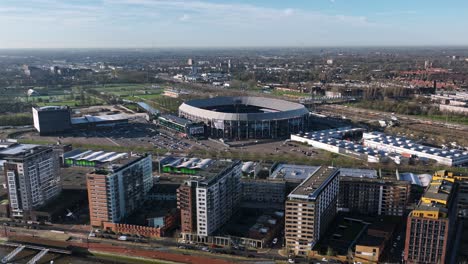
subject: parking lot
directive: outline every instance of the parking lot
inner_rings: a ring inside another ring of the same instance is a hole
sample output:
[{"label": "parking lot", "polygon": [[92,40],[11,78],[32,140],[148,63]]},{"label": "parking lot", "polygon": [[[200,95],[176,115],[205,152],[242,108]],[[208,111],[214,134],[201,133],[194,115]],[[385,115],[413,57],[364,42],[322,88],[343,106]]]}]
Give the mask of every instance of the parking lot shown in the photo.
[{"label": "parking lot", "polygon": [[[20,135],[19,139],[29,139],[41,141],[59,142],[63,144],[104,145],[124,147],[153,147],[159,149],[165,149],[171,152],[188,152],[194,147],[195,143],[187,139],[180,138],[176,135],[166,130],[161,130],[154,124],[142,122],[135,122],[127,125],[108,129],[100,129],[84,131],[77,130],[55,136],[39,136],[37,132],[30,132]],[[200,148],[203,147],[196,145]]]}]

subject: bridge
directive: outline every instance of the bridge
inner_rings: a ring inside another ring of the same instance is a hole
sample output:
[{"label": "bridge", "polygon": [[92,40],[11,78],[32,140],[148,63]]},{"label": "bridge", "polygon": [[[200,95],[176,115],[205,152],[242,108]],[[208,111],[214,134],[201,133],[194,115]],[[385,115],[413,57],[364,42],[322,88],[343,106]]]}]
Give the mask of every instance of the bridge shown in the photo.
[{"label": "bridge", "polygon": [[27,264],[34,264],[36,263],[49,252],[61,254],[65,254],[70,255],[72,251],[59,249],[41,247],[39,246],[27,245],[12,243],[8,243],[8,242],[3,245],[7,246],[14,247],[16,248],[6,256],[1,259],[1,263],[8,263],[16,257],[22,250],[26,249],[30,249],[39,251],[39,253],[35,255],[32,259],[27,262]]},{"label": "bridge", "polygon": [[27,248],[23,245],[19,245],[18,247],[11,252],[6,256],[2,258],[1,262],[4,263],[8,263],[10,261],[18,254],[24,249]]},{"label": "bridge", "polygon": [[35,264],[45,255],[49,252],[49,249],[45,248],[43,249],[36,255],[30,260],[26,263],[29,264]]}]

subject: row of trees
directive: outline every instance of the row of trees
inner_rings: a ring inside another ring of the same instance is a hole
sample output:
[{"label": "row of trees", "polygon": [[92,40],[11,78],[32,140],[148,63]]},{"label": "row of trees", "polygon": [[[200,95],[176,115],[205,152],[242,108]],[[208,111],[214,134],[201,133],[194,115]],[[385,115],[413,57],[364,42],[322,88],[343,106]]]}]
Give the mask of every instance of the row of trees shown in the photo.
[{"label": "row of trees", "polygon": [[356,105],[359,107],[377,110],[385,112],[394,112],[399,114],[412,115],[436,115],[441,114],[437,106],[432,105],[425,100],[409,101],[401,101],[389,99],[383,100],[365,100],[361,101]]},{"label": "row of trees", "polygon": [[0,126],[15,126],[32,125],[33,123],[33,118],[31,113],[20,113],[22,114],[17,114],[1,115],[0,118]]}]

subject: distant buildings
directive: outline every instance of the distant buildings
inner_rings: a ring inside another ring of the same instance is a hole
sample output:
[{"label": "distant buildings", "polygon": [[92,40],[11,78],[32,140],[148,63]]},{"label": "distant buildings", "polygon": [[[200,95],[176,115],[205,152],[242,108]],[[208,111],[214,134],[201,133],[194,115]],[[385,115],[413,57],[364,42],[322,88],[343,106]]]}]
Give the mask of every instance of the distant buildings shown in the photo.
[{"label": "distant buildings", "polygon": [[453,166],[462,165],[468,163],[468,151],[465,151],[453,149],[448,149],[446,150],[434,147],[430,147],[419,144],[412,140],[402,137],[397,137],[378,132],[363,133],[364,144],[366,147],[384,151],[388,153],[396,153],[405,156],[409,156],[414,155],[418,157],[430,159],[444,165]]},{"label": "distant buildings", "polygon": [[59,160],[58,153],[52,147],[4,142],[0,143],[0,159],[5,160],[3,165],[4,169],[5,181],[7,186],[10,208],[10,217],[31,220],[33,211],[45,205],[59,195],[61,191],[61,186],[59,172]]},{"label": "distant buildings", "polygon": [[187,119],[172,115],[166,114],[158,117],[158,124],[163,127],[167,128],[176,132],[185,137],[201,138],[205,137],[205,127],[203,123],[199,123],[193,122]]},{"label": "distant buildings", "polygon": [[129,119],[143,118],[147,119],[147,114],[135,114],[131,115],[127,114],[118,114],[95,116],[87,115],[80,117],[71,118],[71,109],[67,106],[47,106],[43,107],[33,107],[32,110],[33,114],[34,126],[41,135],[47,135],[65,132],[75,129],[86,129],[105,128],[109,128],[128,124]]},{"label": "distant buildings", "polygon": [[152,172],[152,160],[150,155],[139,157],[130,157],[126,159],[121,159],[116,162],[109,163],[107,166],[98,167],[95,171],[87,175],[87,183],[90,217],[91,226],[101,227],[106,223],[119,223],[142,205],[147,198],[147,195],[153,185]]},{"label": "distant buildings", "polygon": [[241,161],[227,161],[217,160],[204,165],[191,179],[186,181],[179,189],[177,198],[178,206],[181,212],[181,229],[183,233],[190,233],[195,234],[201,239],[211,235],[227,222],[236,211],[241,201]]},{"label": "distant buildings", "polygon": [[354,158],[365,160],[369,162],[380,162],[386,160],[392,159],[398,164],[405,158],[417,158],[433,160],[441,164],[451,166],[456,166],[468,163],[468,151],[453,149],[442,149],[434,147],[424,146],[404,137],[397,137],[378,132],[364,132],[364,129],[360,128],[343,127],[341,128],[295,134],[291,134],[290,139],[297,142],[306,143],[311,146]]},{"label": "distant buildings", "polygon": [[71,129],[72,122],[71,121],[71,109],[66,106],[49,106],[45,107],[32,107],[34,125],[35,129],[41,134],[39,135],[44,135],[67,131],[67,130]]},{"label": "distant buildings", "polygon": [[163,93],[163,96],[174,98],[179,98],[180,96],[189,94],[190,93],[184,90],[178,89],[165,89]]},{"label": "distant buildings", "polygon": [[314,147],[347,156],[371,162],[380,162],[380,153],[369,147],[365,147],[358,143],[354,143],[353,140],[360,139],[365,130],[361,128],[343,127],[341,128],[295,134],[291,134],[290,138],[292,141],[304,143]]},{"label": "distant buildings", "polygon": [[314,246],[324,234],[336,214],[336,205],[338,197],[339,185],[339,170],[334,168],[326,167],[322,167],[317,172],[310,176],[288,195],[286,203],[285,226],[286,247],[290,253],[301,256],[307,256]]},{"label": "distant buildings", "polygon": [[457,228],[456,224],[457,214],[456,198],[457,192],[455,184],[440,177],[434,177],[430,185],[426,190],[418,205],[410,214],[407,221],[406,237],[404,253],[404,258],[407,263],[450,263],[451,252],[454,239],[454,232]]}]

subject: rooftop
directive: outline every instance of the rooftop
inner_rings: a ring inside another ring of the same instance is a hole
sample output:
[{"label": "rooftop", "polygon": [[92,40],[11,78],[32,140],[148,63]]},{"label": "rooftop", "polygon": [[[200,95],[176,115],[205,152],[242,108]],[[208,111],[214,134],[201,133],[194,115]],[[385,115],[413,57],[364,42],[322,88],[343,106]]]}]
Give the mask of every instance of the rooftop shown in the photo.
[{"label": "rooftop", "polygon": [[86,115],[82,117],[78,117],[74,118],[71,119],[71,123],[74,124],[94,123],[111,121],[115,121],[126,120],[130,118],[130,116],[126,114],[115,114],[113,115],[106,115],[98,116]]},{"label": "rooftop", "polygon": [[453,159],[468,159],[468,151],[464,151],[455,149],[443,149],[419,144],[412,140],[408,139],[404,137],[396,137],[379,132],[370,132],[368,133],[364,133],[364,139],[369,142],[374,142],[382,144],[401,148],[426,154],[444,158]]},{"label": "rooftop", "polygon": [[86,150],[80,149],[76,149],[69,152],[64,153],[65,164],[66,163],[68,162],[66,160],[82,161],[93,162],[101,163],[110,162],[123,158],[128,157],[128,153],[109,152],[99,151]]},{"label": "rooftop", "polygon": [[379,247],[384,245],[385,239],[384,237],[378,237],[365,234],[358,242],[357,245],[360,246]]},{"label": "rooftop", "polygon": [[142,108],[149,113],[153,115],[158,115],[160,112],[156,109],[155,109],[146,103],[144,102],[138,102],[137,105]]},{"label": "rooftop", "polygon": [[279,164],[273,172],[270,177],[272,179],[283,179],[287,181],[302,181],[304,180],[315,173],[319,170],[320,166],[293,165],[291,164]]},{"label": "rooftop", "polygon": [[422,197],[419,203],[416,208],[416,210],[423,211],[438,212],[437,216],[446,216],[448,212],[448,209],[450,205],[452,197],[451,195],[453,186],[452,182],[444,180],[433,180],[428,187]]},{"label": "rooftop", "polygon": [[163,158],[160,162],[162,166],[163,167],[169,167],[177,169],[182,169],[182,168],[194,170],[199,170],[207,168],[210,164],[214,162],[214,160],[210,159],[190,158],[170,156]]},{"label": "rooftop", "polygon": [[42,106],[44,107],[42,107],[37,108],[36,106],[36,110],[41,111],[50,111],[63,110],[67,110],[70,108],[67,106]]},{"label": "rooftop", "polygon": [[363,178],[377,178],[377,172],[376,170],[366,169],[345,168],[344,168],[340,168],[340,176],[354,177]]},{"label": "rooftop", "polygon": [[334,176],[338,175],[339,171],[337,168],[323,166],[312,175],[311,175],[297,187],[287,197],[291,199],[297,198],[302,199],[310,199],[315,200],[325,186],[332,180],[333,180]]},{"label": "rooftop", "polygon": [[343,140],[342,138],[345,133],[360,131],[363,129],[357,128],[343,128],[340,130],[338,129],[313,132],[309,132],[301,133],[295,135],[291,135],[293,140],[294,136],[305,139],[337,147],[343,148],[343,149],[373,156],[382,155],[380,156],[385,156],[385,153],[382,151],[375,150],[369,147],[364,146],[358,143],[355,143],[351,141]]},{"label": "rooftop", "polygon": [[6,159],[13,158],[24,158],[33,154],[44,151],[50,149],[50,147],[49,146],[45,146],[29,144],[12,144],[7,147],[2,149],[0,147],[0,158]]},{"label": "rooftop", "polygon": [[161,115],[161,117],[172,122],[183,125],[187,125],[192,123],[193,122],[189,120],[184,118],[179,117],[174,115],[168,114]]},{"label": "rooftop", "polygon": [[113,174],[126,167],[129,166],[135,162],[140,160],[146,157],[147,156],[129,156],[124,158],[116,160],[112,162],[96,166],[96,170],[91,174],[105,175],[109,175]]},{"label": "rooftop", "polygon": [[205,184],[209,184],[219,176],[223,174],[226,170],[231,169],[233,166],[242,164],[239,162],[241,161],[221,160],[216,160],[205,169],[199,172],[198,175],[203,178],[199,180],[199,183]]}]

